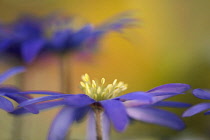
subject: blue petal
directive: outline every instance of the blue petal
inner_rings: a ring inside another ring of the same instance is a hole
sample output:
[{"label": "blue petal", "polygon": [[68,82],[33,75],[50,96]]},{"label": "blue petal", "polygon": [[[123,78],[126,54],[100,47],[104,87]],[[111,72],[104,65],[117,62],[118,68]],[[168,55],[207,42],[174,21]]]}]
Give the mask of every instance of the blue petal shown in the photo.
[{"label": "blue petal", "polygon": [[45,101],[57,99],[64,98],[71,96],[73,95],[64,94],[62,95],[55,95],[42,97],[31,99],[26,101],[19,104],[19,107],[24,107],[28,105],[40,102]]},{"label": "blue petal", "polygon": [[189,117],[199,113],[205,110],[210,108],[210,103],[202,103],[198,104],[194,106],[191,107],[184,112],[182,116],[185,117]]},{"label": "blue petal", "polygon": [[126,100],[124,101],[129,100],[138,100],[142,102],[151,103],[152,101],[152,96],[151,95],[144,92],[134,92],[130,93],[120,96],[116,98],[113,99],[117,99]]},{"label": "blue petal", "polygon": [[[88,118],[87,133],[86,140],[96,140],[96,126],[94,114],[92,111],[88,114]],[[105,140],[109,140],[110,134],[110,122],[108,118],[104,112],[101,117],[102,117],[101,121],[102,125],[102,139]]]},{"label": "blue petal", "polygon": [[193,91],[193,95],[201,99],[205,99],[210,100],[210,93],[201,89],[194,89]]},{"label": "blue petal", "polygon": [[95,102],[95,100],[94,100],[88,96],[84,94],[77,94],[70,97],[66,98],[65,99],[66,103],[70,106],[77,107],[81,107],[86,106]]},{"label": "blue petal", "polygon": [[210,115],[210,111],[208,111],[203,114],[205,115]]},{"label": "blue petal", "polygon": [[[35,104],[35,105],[38,110],[43,110],[48,109],[59,106],[64,105],[65,105],[65,102],[62,100],[58,100],[60,101],[51,101]],[[16,109],[12,112],[11,113],[15,115],[20,115],[30,113],[29,111],[24,108],[18,108]]]},{"label": "blue petal", "polygon": [[22,45],[24,46],[21,47],[21,51],[23,59],[26,63],[31,63],[37,56],[43,48],[45,44],[45,40],[43,39],[35,39],[33,40],[29,40],[25,41]]},{"label": "blue petal", "polygon": [[156,124],[168,127],[178,130],[180,130],[184,128],[185,126],[182,120],[176,115],[170,112],[159,109],[148,107],[130,107],[132,108],[127,108],[127,112],[130,117],[134,119],[139,120],[144,122]]},{"label": "blue petal", "polygon": [[20,90],[14,87],[10,86],[2,86],[4,87],[0,87],[0,95],[4,95],[8,93],[8,94],[11,93],[16,93],[20,91]]},{"label": "blue petal", "polygon": [[121,102],[122,101],[116,100],[102,100],[104,101],[100,101],[100,102],[102,105],[104,109],[106,114],[113,124],[116,130],[121,132],[125,130],[129,122],[129,120],[126,112],[125,107]]},{"label": "blue petal", "polygon": [[190,85],[178,83],[170,83],[172,84],[167,84],[159,86],[148,91],[147,91],[148,93],[163,92],[168,92],[177,93],[181,93],[186,91],[190,89],[191,88]]},{"label": "blue petal", "polygon": [[64,107],[58,114],[54,120],[50,128],[49,134],[48,136],[48,140],[64,140],[65,137],[68,131],[75,119],[74,115],[75,109],[70,107]]},{"label": "blue petal", "polygon": [[92,25],[87,25],[85,26],[71,36],[71,38],[69,38],[69,43],[68,41],[69,47],[77,46],[76,47],[80,45],[86,41],[90,36],[92,32],[93,28]]},{"label": "blue petal", "polygon": [[5,98],[0,96],[0,108],[4,109],[5,111],[10,112],[14,110],[13,104],[8,100]]},{"label": "blue petal", "polygon": [[[24,95],[29,94],[39,94],[52,95],[61,95],[61,93],[49,91],[27,91],[23,92],[17,92],[13,94],[26,94]],[[62,93],[62,95],[63,95],[63,94]]]},{"label": "blue petal", "polygon": [[[21,103],[28,100],[29,99],[31,99],[27,97],[29,96],[21,95],[7,94],[6,96],[12,99],[18,103]],[[39,112],[39,111],[36,107],[35,105],[30,105],[23,107],[30,112],[34,114],[38,114]]]},{"label": "blue petal", "polygon": [[191,104],[179,102],[169,101],[162,101],[155,103],[154,106],[168,107],[182,108],[186,108],[191,106]]},{"label": "blue petal", "polygon": [[14,75],[25,71],[25,68],[21,66],[17,66],[19,67],[14,67],[8,70],[2,74],[0,76],[0,84],[10,77]]},{"label": "blue petal", "polygon": [[88,106],[84,107],[80,107],[76,109],[74,115],[75,113],[75,120],[78,122],[80,122],[89,111],[90,109],[90,107],[86,107]]}]

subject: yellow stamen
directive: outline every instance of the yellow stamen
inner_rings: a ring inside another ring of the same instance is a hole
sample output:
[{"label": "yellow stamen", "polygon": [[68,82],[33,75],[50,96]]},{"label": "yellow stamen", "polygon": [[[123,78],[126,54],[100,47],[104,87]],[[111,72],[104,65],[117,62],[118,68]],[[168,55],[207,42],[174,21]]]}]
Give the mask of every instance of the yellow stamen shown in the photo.
[{"label": "yellow stamen", "polygon": [[118,82],[117,79],[114,80],[112,84],[105,85],[105,78],[103,78],[101,79],[101,83],[99,83],[94,80],[90,80],[90,78],[88,74],[86,74],[81,76],[82,81],[80,82],[81,88],[84,92],[86,94],[97,101],[109,99],[119,96],[120,93],[127,89],[127,84],[125,84],[122,82]]}]

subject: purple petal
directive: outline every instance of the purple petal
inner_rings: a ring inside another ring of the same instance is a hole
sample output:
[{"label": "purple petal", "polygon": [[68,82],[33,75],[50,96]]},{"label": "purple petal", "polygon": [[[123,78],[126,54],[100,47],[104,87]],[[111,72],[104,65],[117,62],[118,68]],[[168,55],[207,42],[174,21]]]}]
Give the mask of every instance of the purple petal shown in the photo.
[{"label": "purple petal", "polygon": [[65,137],[68,131],[75,119],[74,115],[75,109],[70,107],[64,107],[57,115],[52,124],[50,128],[49,134],[48,136],[48,140],[64,140]]},{"label": "purple petal", "polygon": [[4,87],[0,87],[0,95],[5,95],[6,94],[19,92],[20,90],[14,87],[10,86],[2,86]]},{"label": "purple petal", "polygon": [[210,111],[208,111],[203,114],[205,115],[210,115]]},{"label": "purple petal", "polygon": [[[20,95],[9,94],[6,96],[12,99],[18,103],[21,103],[28,100],[30,98],[26,97],[28,96]],[[39,111],[36,107],[35,105],[30,105],[23,107],[30,112],[34,114],[38,114],[39,112]]]},{"label": "purple petal", "polygon": [[194,106],[191,107],[184,112],[182,116],[185,117],[189,117],[201,112],[205,110],[210,108],[210,103],[202,103],[198,104]]},{"label": "purple petal", "polygon": [[[62,105],[65,105],[65,102],[62,100],[58,100],[60,101],[51,101],[35,104],[35,105],[38,110],[43,110],[48,109]],[[12,112],[11,113],[15,115],[20,115],[30,113],[29,111],[23,108],[18,108],[16,109]]]},{"label": "purple petal", "polygon": [[33,40],[29,40],[24,42],[22,47],[21,50],[22,55],[25,62],[27,63],[31,63],[37,56],[40,52],[43,47],[44,47],[45,41],[46,40],[40,39],[37,39]]},{"label": "purple petal", "polygon": [[125,130],[129,122],[129,120],[126,112],[125,107],[122,103],[121,101],[117,100],[102,100],[104,101],[100,101],[100,102],[104,108],[105,112],[110,120],[111,120],[114,126],[117,131],[121,131],[120,132]]},{"label": "purple petal", "polygon": [[177,94],[171,94],[173,95],[169,95],[157,96],[153,96],[153,103],[157,103],[158,102],[166,99],[172,97],[176,95]]},{"label": "purple petal", "polygon": [[0,76],[0,84],[10,77],[14,75],[25,71],[25,68],[21,66],[17,66],[19,67],[14,67],[8,70],[2,74]]},{"label": "purple petal", "polygon": [[62,95],[55,95],[42,97],[31,99],[26,101],[19,104],[19,107],[24,107],[28,105],[40,102],[45,101],[52,100],[56,99],[63,98],[70,96],[71,96],[73,95],[64,94]]},{"label": "purple petal", "polygon": [[75,114],[75,121],[80,122],[85,116],[88,112],[89,112],[90,108],[89,106],[84,106],[86,107],[77,107],[74,114]]},{"label": "purple petal", "polygon": [[5,98],[0,96],[0,108],[4,109],[5,111],[10,112],[14,110],[13,104],[8,100]]},{"label": "purple petal", "polygon": [[194,89],[193,91],[193,95],[201,99],[205,99],[210,100],[210,93],[201,89]]},{"label": "purple petal", "polygon": [[[86,140],[96,140],[96,127],[94,113],[91,111],[88,116],[87,135]],[[108,118],[104,112],[101,116],[102,118],[102,134],[103,134],[102,136],[103,140],[109,140],[110,134],[110,122]]]},{"label": "purple petal", "polygon": [[145,103],[151,103],[152,101],[152,96],[151,95],[144,92],[134,92],[130,93],[120,96],[116,98],[113,99],[119,99],[123,101],[126,100],[124,101],[129,100],[138,100]]},{"label": "purple petal", "polygon": [[144,122],[156,124],[168,127],[178,130],[180,130],[184,128],[185,126],[182,120],[176,115],[170,112],[159,109],[147,107],[130,107],[132,108],[127,108],[127,112],[130,117],[134,119],[139,120]]},{"label": "purple petal", "polygon": [[170,83],[172,84],[167,84],[159,86],[148,91],[147,91],[148,93],[163,92],[168,92],[177,93],[181,93],[186,91],[190,89],[191,88],[190,85],[178,83]]},{"label": "purple petal", "polygon": [[150,95],[155,96],[163,96],[167,95],[174,96],[179,94],[183,94],[184,93],[180,93],[166,92],[156,92],[152,93],[149,93]]},{"label": "purple petal", "polygon": [[69,106],[78,107],[86,106],[95,102],[95,100],[94,100],[88,96],[84,94],[77,94],[70,97],[66,98],[65,99],[66,102]]},{"label": "purple petal", "polygon": [[169,101],[160,101],[162,102],[158,102],[153,105],[155,106],[168,107],[182,108],[190,107],[191,105],[191,104],[179,102]]},{"label": "purple petal", "polygon": [[133,107],[137,106],[148,105],[149,104],[150,106],[151,103],[148,103],[142,102],[138,100],[129,100],[122,103],[125,105],[123,106],[128,107]]},{"label": "purple petal", "polygon": [[[27,91],[23,92],[18,92],[14,94],[39,94],[52,95],[62,95],[60,94],[64,95],[62,93],[49,91]],[[66,95],[67,95],[67,94],[66,93]]]}]

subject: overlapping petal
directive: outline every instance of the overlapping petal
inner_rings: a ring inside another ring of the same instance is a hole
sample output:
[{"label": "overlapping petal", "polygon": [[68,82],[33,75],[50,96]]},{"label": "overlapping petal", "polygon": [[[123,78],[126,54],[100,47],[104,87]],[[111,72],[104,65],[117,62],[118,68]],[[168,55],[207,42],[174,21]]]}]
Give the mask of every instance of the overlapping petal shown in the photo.
[{"label": "overlapping petal", "polygon": [[41,97],[28,100],[19,104],[19,107],[24,107],[29,105],[32,104],[45,101],[53,100],[67,97],[72,96],[73,95],[64,94],[60,94],[62,95],[57,95],[49,96]]},{"label": "overlapping petal", "polygon": [[97,102],[88,96],[84,94],[75,94],[77,95],[73,95],[69,97],[65,98],[66,103],[70,106],[75,107],[79,107],[86,106],[95,102]]},{"label": "overlapping petal", "polygon": [[144,92],[131,92],[133,93],[129,93],[115,98],[113,99],[119,99],[123,101],[132,100],[138,100],[145,103],[151,103],[152,101],[152,96],[151,95]]},{"label": "overlapping petal", "polygon": [[[36,107],[39,111],[52,108],[59,106],[66,105],[66,104],[63,100],[59,100],[57,101],[51,101],[39,103],[34,105],[35,107],[36,105]],[[20,115],[30,113],[32,112],[30,112],[24,108],[18,108],[13,111],[11,113],[15,115]]]}]

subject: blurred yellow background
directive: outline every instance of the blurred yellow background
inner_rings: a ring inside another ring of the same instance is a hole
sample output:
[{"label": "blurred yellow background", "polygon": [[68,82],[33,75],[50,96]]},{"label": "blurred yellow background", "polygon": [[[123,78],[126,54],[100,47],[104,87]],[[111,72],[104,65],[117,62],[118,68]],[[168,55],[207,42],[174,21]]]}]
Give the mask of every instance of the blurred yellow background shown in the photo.
[{"label": "blurred yellow background", "polygon": [[[161,84],[174,83],[184,83],[192,85],[193,88],[210,88],[210,25],[210,0],[158,0],[111,0],[107,1],[97,0],[62,0],[58,1],[54,0],[0,0],[0,21],[11,21],[21,15],[27,13],[44,16],[54,13],[59,12],[78,17],[85,21],[97,25],[117,14],[128,11],[133,11],[135,17],[141,19],[140,27],[126,29],[123,34],[113,33],[107,34],[100,43],[99,50],[88,60],[80,59],[78,55],[69,57],[70,70],[71,73],[72,93],[78,93],[82,92],[78,89],[81,74],[87,73],[92,77],[98,79],[104,77],[109,81],[116,79],[129,83],[127,92],[138,91],[146,91]],[[132,139],[139,140],[141,136],[143,140],[181,140],[188,137],[194,136],[196,140],[208,139],[210,128],[210,116],[197,115],[186,119],[185,118],[188,128],[181,132],[177,132],[164,127],[142,123],[131,124],[125,133],[119,134],[113,131],[112,136],[112,140],[128,140]],[[56,58],[50,58],[53,60],[47,65],[40,60],[29,68],[26,79],[27,83],[26,90],[50,90],[59,91],[59,81],[57,63]],[[54,110],[46,111],[38,115],[28,115],[23,117],[24,123],[23,140],[45,140],[51,122],[58,110]],[[12,133],[12,122],[13,118],[3,111],[0,111],[0,140],[10,140]],[[82,140],[85,136],[85,123],[75,125],[72,129],[72,139],[77,140]],[[194,98],[189,94],[173,98],[177,100],[193,103],[197,103],[201,101]],[[2,72],[10,66],[1,62]],[[7,83],[14,83],[14,80],[8,80]],[[184,110],[180,108],[179,115]]]}]

